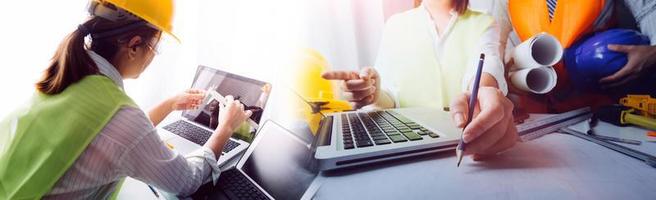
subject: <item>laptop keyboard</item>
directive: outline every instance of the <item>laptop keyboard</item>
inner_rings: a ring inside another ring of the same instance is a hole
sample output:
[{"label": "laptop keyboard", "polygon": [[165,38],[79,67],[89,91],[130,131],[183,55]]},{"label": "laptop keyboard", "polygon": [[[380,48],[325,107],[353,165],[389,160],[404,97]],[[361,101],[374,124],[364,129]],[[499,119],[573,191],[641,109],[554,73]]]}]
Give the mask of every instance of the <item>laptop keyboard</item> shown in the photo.
[{"label": "laptop keyboard", "polygon": [[223,153],[225,153],[229,152],[234,149],[240,145],[240,143],[235,142],[230,139],[224,146],[224,148],[222,150]]},{"label": "laptop keyboard", "polygon": [[428,136],[432,138],[438,138],[439,136],[402,115],[392,111],[374,111],[372,112],[365,112],[347,113],[341,114],[342,124],[341,123],[344,149],[362,148],[377,145],[385,145],[389,144],[423,140],[423,136]]},{"label": "laptop keyboard", "polygon": [[[193,124],[183,120],[179,120],[162,128],[197,144],[202,145],[206,143],[209,138],[213,133],[205,129],[199,127]],[[227,153],[235,148],[241,144],[230,139],[225,145],[223,149],[223,153]]]},{"label": "laptop keyboard", "polygon": [[251,182],[241,173],[237,169],[233,169],[221,173],[218,184],[223,190],[227,196],[231,199],[239,199],[268,200],[269,198],[262,192]]}]

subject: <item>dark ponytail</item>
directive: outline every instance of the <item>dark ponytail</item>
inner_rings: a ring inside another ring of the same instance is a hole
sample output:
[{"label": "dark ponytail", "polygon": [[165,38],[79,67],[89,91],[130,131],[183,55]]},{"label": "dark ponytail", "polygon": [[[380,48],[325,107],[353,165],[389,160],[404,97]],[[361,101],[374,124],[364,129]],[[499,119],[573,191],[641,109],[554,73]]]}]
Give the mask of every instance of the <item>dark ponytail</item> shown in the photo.
[{"label": "dark ponytail", "polygon": [[94,20],[90,20],[83,24],[78,29],[71,33],[62,41],[57,50],[43,76],[40,81],[37,82],[36,86],[37,90],[45,94],[51,95],[60,93],[70,85],[80,80],[87,75],[98,74],[98,69],[95,63],[86,52],[85,43],[85,39],[89,32],[86,28]]},{"label": "dark ponytail", "polygon": [[[115,22],[99,17],[91,17],[89,20],[79,26],[77,30],[68,35],[62,42],[58,48],[43,76],[36,84],[36,87],[39,92],[50,95],[59,94],[72,84],[77,82],[86,76],[90,75],[99,74],[98,68],[87,52],[87,49],[92,50],[107,60],[111,62],[118,52],[120,45],[125,43],[135,36],[140,36],[145,42],[139,45],[145,45],[155,37],[159,36],[161,32],[153,28],[143,21],[131,21]],[[88,46],[84,39],[90,35],[91,42]]]}]

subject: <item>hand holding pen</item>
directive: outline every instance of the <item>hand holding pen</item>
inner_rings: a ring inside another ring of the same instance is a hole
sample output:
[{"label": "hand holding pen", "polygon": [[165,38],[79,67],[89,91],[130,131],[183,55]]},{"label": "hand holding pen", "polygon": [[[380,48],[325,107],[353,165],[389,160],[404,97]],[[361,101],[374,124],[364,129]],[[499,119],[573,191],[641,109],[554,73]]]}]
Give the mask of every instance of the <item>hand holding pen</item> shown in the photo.
[{"label": "hand holding pen", "polygon": [[450,112],[451,116],[454,121],[456,126],[463,129],[462,140],[463,147],[459,147],[461,152],[461,156],[473,154],[473,160],[480,160],[508,149],[516,143],[518,137],[516,128],[514,125],[512,113],[513,105],[498,88],[489,85],[496,85],[496,80],[490,75],[482,71],[484,56],[482,54],[476,76],[473,82],[476,82],[476,77],[480,76],[480,85],[474,103],[469,103],[478,84],[474,83],[472,92],[466,92],[458,96],[451,101]]}]

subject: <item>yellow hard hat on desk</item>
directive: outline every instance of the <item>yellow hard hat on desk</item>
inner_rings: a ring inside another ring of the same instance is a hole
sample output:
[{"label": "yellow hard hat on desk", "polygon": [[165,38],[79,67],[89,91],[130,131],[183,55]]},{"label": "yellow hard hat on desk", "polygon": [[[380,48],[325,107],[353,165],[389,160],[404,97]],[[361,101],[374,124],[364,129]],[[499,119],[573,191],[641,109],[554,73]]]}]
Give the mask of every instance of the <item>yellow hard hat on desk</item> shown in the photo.
[{"label": "yellow hard hat on desk", "polygon": [[330,66],[329,62],[316,50],[307,48],[300,51],[297,56],[295,62],[296,70],[295,85],[294,90],[311,106],[301,105],[303,115],[309,126],[311,131],[315,134],[318,129],[321,118],[321,113],[325,114],[330,113],[352,110],[351,105],[347,102],[336,98],[334,94],[335,90],[331,82],[321,77],[321,74],[325,71],[329,70]]}]

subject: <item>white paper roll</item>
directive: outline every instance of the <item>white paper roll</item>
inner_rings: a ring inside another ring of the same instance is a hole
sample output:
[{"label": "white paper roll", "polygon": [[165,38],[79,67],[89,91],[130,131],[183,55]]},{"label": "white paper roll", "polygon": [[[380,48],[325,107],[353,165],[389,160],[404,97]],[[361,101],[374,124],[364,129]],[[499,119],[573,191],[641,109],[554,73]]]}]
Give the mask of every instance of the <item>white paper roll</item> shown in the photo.
[{"label": "white paper roll", "polygon": [[514,86],[525,91],[539,94],[543,94],[548,92],[552,90],[556,85],[557,81],[557,75],[555,71],[552,67],[535,67],[531,68],[523,69],[510,73],[510,79]]},{"label": "white paper roll", "polygon": [[516,70],[546,66],[553,66],[561,60],[563,53],[563,48],[559,41],[552,35],[545,33],[541,33],[534,36],[523,42],[513,50],[514,69]]}]

